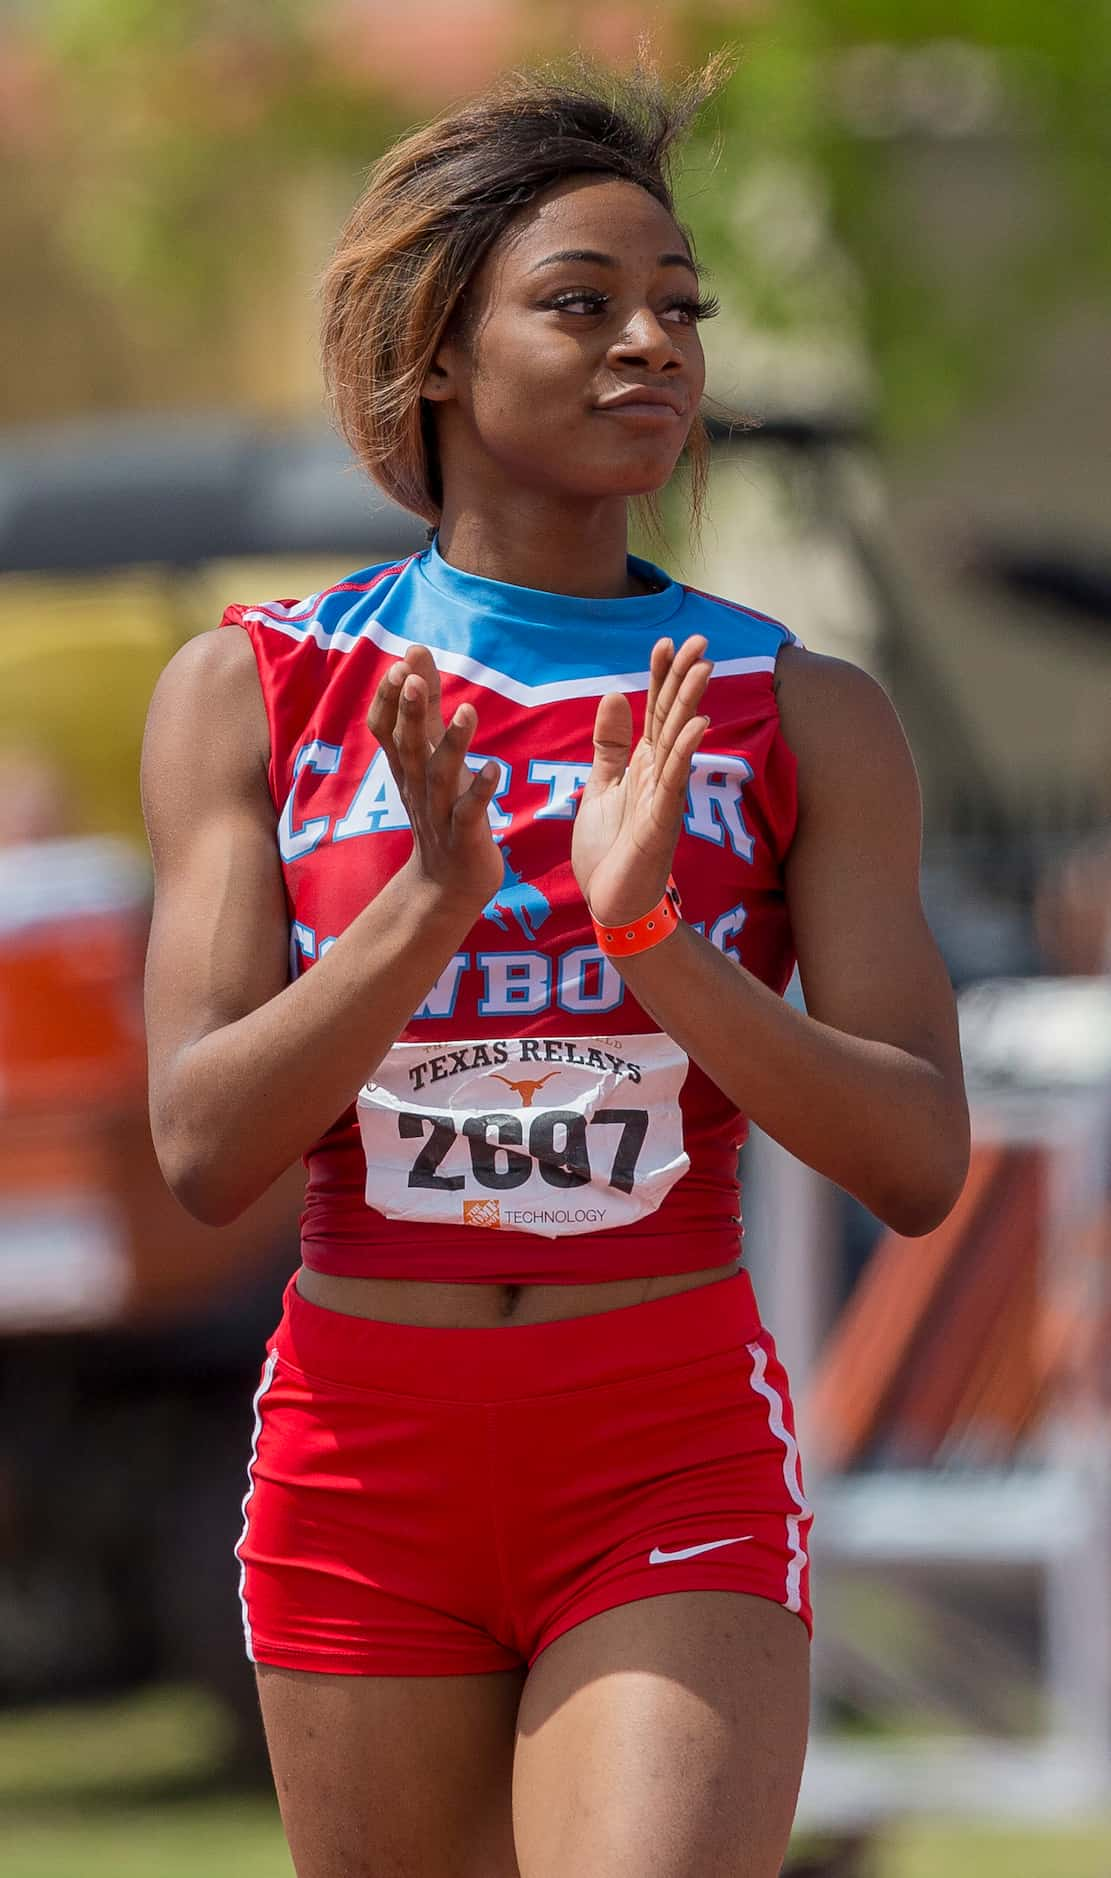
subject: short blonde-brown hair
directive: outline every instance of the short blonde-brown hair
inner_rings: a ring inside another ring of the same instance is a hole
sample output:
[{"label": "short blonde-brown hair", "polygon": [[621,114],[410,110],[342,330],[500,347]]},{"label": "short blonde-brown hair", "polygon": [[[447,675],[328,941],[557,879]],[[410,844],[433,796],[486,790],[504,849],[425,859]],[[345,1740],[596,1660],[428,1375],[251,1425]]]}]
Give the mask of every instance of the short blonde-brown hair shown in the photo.
[{"label": "short blonde-brown hair", "polygon": [[[607,87],[580,71],[566,84],[543,74],[508,76],[479,98],[448,111],[392,145],[372,168],[322,279],[322,359],[325,382],[337,424],[369,476],[395,501],[435,525],[441,517],[442,491],[432,415],[420,393],[435,353],[477,268],[522,206],[571,175],[590,173],[627,179],[646,189],[674,216],[669,154],[728,66],[729,55],[721,52],[699,73],[671,88],[647,70]],[[708,439],[702,419],[696,416],[686,443],[695,515],[701,507],[708,466]]]}]

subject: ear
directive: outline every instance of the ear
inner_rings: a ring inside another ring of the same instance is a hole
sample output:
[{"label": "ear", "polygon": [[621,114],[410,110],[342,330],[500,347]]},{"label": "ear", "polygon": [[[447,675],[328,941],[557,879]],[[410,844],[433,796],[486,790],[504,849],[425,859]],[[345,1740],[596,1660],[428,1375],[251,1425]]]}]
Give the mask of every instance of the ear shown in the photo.
[{"label": "ear", "polygon": [[446,402],[456,397],[454,348],[448,343],[442,343],[427,371],[421,387],[421,397],[431,401]]}]

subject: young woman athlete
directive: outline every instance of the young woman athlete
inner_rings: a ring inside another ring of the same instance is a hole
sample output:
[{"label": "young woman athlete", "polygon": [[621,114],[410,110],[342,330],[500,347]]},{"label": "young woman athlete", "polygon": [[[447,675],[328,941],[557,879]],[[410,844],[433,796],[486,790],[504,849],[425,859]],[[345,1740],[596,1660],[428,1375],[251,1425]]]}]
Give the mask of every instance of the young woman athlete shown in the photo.
[{"label": "young woman athlete", "polygon": [[[147,979],[152,1125],[167,1182],[200,1219],[230,1221],[300,1155],[308,1166],[302,1257],[257,1388],[239,1586],[282,1816],[299,1878],[769,1878],[780,1869],[800,1782],[807,1723],[809,1525],[787,1385],[739,1259],[736,1154],[747,1116],[908,1235],[941,1221],[965,1177],[967,1126],[952,997],[919,905],[917,779],[883,690],[852,666],[812,655],[761,613],[686,589],[626,548],[627,501],[664,485],[686,445],[700,459],[701,299],[693,248],[673,209],[665,158],[686,113],[643,82],[620,107],[539,81],[503,88],[395,145],[373,172],[325,278],[325,365],[342,422],[371,476],[436,530],[423,554],[359,572],[311,598],[239,605],[170,660],[152,699],[142,788],[158,884]],[[807,1014],[780,998],[797,954]]]}]

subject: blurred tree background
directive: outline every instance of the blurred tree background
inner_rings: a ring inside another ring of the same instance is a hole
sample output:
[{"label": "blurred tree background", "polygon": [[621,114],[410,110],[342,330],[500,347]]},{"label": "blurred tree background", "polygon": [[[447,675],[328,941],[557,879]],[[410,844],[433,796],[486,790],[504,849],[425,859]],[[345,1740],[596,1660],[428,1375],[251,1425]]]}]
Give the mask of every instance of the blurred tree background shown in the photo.
[{"label": "blurred tree background", "polygon": [[[822,476],[758,490],[747,464],[718,467],[717,559],[686,565],[680,503],[669,502],[676,571],[803,624],[810,644],[863,662],[888,681],[907,716],[934,828],[988,802],[988,772],[1014,826],[1104,816],[1111,794],[1106,758],[1111,647],[1101,621],[1042,593],[1034,604],[976,568],[1043,544],[1054,574],[1071,554],[1087,566],[1105,554],[1107,423],[1092,392],[1111,339],[1111,222],[1105,212],[1111,60],[1111,0],[658,0],[653,8],[612,0],[250,0],[0,0],[0,238],[7,262],[0,306],[0,424],[10,429],[73,417],[209,416],[282,427],[322,423],[315,283],[369,165],[389,139],[508,68],[557,61],[572,47],[619,73],[630,69],[646,28],[664,75],[681,75],[724,46],[736,49],[736,72],[703,115],[680,161],[680,199],[723,311],[705,330],[711,397],[728,412],[866,429],[883,448],[868,500],[885,509],[903,600],[900,649],[880,648]],[[90,814],[139,835],[133,776],[117,753],[138,751],[143,686],[180,637],[211,622],[216,601],[279,575],[222,567],[185,621],[178,593],[144,592],[148,655],[125,717],[87,709],[76,743],[47,681],[47,634],[98,676],[107,670],[106,634],[92,634],[86,593],[33,591],[50,613],[28,631],[29,592],[7,580],[0,610],[0,661],[50,745],[81,756]],[[939,696],[959,701],[966,775],[954,755]],[[283,591],[309,590],[332,574],[299,567]]]},{"label": "blurred tree background", "polygon": [[[700,127],[684,165],[683,199],[728,315],[712,335],[715,391],[752,408],[785,403],[866,406],[893,441],[931,436],[1021,370],[1026,340],[1056,305],[1108,279],[1111,229],[1105,212],[1111,9],[1105,0],[789,0],[680,0],[654,13],[595,1],[413,0],[403,9],[375,0],[13,0],[0,10],[0,143],[6,175],[0,230],[10,260],[0,334],[22,369],[6,375],[0,419],[12,423],[81,410],[233,404],[285,416],[317,408],[312,280],[365,167],[390,136],[505,68],[577,46],[621,67],[647,22],[666,71],[680,71],[727,42],[739,48],[738,71]],[[1023,175],[1019,212],[1001,219],[964,204],[974,230],[959,268],[935,268],[907,202],[920,149],[972,141],[988,171],[1002,150]]]}]

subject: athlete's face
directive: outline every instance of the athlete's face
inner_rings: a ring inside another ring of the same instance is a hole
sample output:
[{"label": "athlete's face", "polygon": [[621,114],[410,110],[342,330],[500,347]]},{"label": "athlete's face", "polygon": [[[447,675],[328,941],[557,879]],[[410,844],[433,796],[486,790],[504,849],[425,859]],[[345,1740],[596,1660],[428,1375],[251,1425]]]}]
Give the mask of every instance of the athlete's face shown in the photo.
[{"label": "athlete's face", "polygon": [[699,284],[685,239],[664,207],[637,184],[589,176],[561,184],[520,214],[475,276],[452,334],[440,349],[424,390],[439,406],[439,441],[447,507],[455,485],[475,491],[531,488],[561,497],[626,497],[658,489],[668,479],[682,450],[704,387],[705,369],[697,322]]}]

